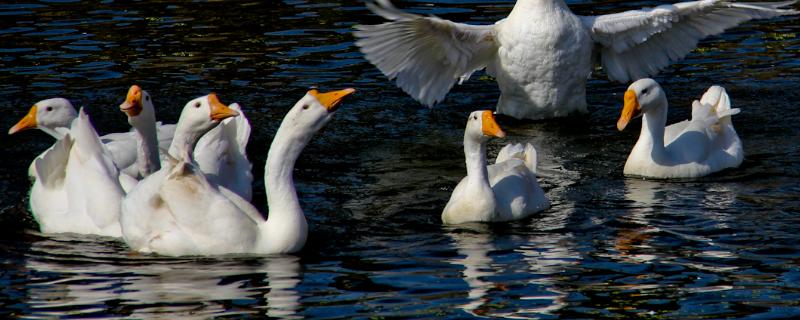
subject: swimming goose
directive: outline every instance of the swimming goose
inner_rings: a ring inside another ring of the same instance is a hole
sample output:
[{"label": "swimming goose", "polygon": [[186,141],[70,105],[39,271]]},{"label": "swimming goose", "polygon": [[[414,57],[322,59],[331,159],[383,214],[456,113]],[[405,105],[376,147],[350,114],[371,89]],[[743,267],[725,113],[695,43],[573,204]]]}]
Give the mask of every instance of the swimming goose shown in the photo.
[{"label": "swimming goose", "polygon": [[177,159],[170,159],[160,170],[141,181],[123,200],[121,220],[124,240],[134,250],[175,256],[182,255],[208,255],[232,253],[255,253],[264,254],[297,252],[304,246],[307,236],[307,224],[295,191],[292,173],[296,159],[314,134],[330,121],[342,98],[352,93],[353,88],[326,93],[311,90],[288,112],[277,132],[268,153],[265,176],[270,219],[265,219],[248,201],[206,177],[193,161],[192,152],[200,137],[219,124],[222,119],[237,116],[237,112],[222,104],[213,94],[190,101],[182,111],[171,150],[178,155]]},{"label": "swimming goose", "polygon": [[[239,116],[225,119],[217,126],[201,137],[194,150],[194,159],[203,173],[210,179],[238,194],[249,201],[252,196],[252,179],[251,166],[245,152],[251,128],[239,105],[234,103],[228,107],[238,112]],[[120,110],[127,114],[128,121],[138,135],[136,160],[131,166],[136,170],[124,171],[139,180],[160,169],[159,140],[165,140],[157,137],[156,129],[155,108],[148,92],[143,90],[137,85],[132,85],[125,100],[120,106]],[[168,134],[167,138],[171,143],[172,134]],[[173,153],[173,157],[180,156]]]},{"label": "swimming goose", "polygon": [[[69,100],[62,98],[53,98],[40,101],[33,105],[25,116],[7,132],[12,134],[29,129],[39,129],[59,140],[68,132],[73,120],[77,118],[77,113]],[[100,138],[110,153],[116,166],[125,173],[135,177],[138,173],[137,162],[138,134],[134,132],[123,132],[104,135]],[[157,123],[159,147],[167,148],[171,141],[174,130],[174,125],[163,125]]]},{"label": "swimming goose", "polygon": [[749,20],[766,18],[799,13],[791,9],[782,9],[796,1],[744,3],[719,0],[692,1],[598,16],[580,16],[573,14],[563,0],[518,0],[508,16],[492,25],[471,25],[452,22],[435,17],[406,13],[394,7],[389,0],[377,0],[367,4],[368,9],[390,21],[382,24],[356,26],[356,42],[367,59],[406,92],[423,104],[429,106],[441,101],[456,82],[462,83],[475,71],[486,68],[488,73],[495,77],[501,92],[495,111],[515,118],[536,119],[559,117],[578,112],[586,113],[585,86],[597,58],[611,81],[623,82],[654,75],[671,63],[681,59],[697,46],[698,41]]},{"label": "swimming goose", "polygon": [[692,178],[701,177],[726,168],[736,168],[742,163],[744,155],[742,144],[732,124],[730,116],[739,113],[740,109],[732,109],[729,98],[724,88],[712,85],[699,101],[695,100],[692,105],[692,119],[666,126],[668,107],[666,95],[658,83],[652,79],[646,78],[637,81],[630,85],[624,96],[624,106],[617,126],[620,131],[624,129],[631,119],[641,115],[643,119],[640,136],[627,159],[624,169],[624,175],[663,179],[676,178]]},{"label": "swimming goose", "polygon": [[73,121],[71,126],[55,144],[34,160],[29,171],[34,180],[30,195],[30,205],[33,216],[40,226],[42,233],[56,233],[67,232],[117,237],[121,236],[119,221],[120,203],[124,192],[118,180],[119,174],[108,151],[101,142],[87,116],[81,108],[78,116]]},{"label": "swimming goose", "polygon": [[536,176],[536,152],[532,144],[510,144],[501,149],[494,164],[487,166],[486,153],[486,143],[490,137],[505,137],[504,133],[497,124],[491,111],[475,111],[470,114],[464,134],[464,151],[466,159],[467,175],[455,188],[442,214],[442,219],[445,224],[457,224],[469,222],[498,222],[522,219],[532,214],[549,208],[549,201],[538,184]]}]

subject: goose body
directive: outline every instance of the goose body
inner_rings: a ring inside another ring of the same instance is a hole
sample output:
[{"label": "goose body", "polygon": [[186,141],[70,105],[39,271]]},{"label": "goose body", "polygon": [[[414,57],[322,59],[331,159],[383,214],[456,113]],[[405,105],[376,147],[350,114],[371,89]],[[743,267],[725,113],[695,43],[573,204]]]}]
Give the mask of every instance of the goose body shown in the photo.
[{"label": "goose body", "polygon": [[724,169],[737,167],[742,163],[744,156],[743,146],[732,124],[731,116],[738,113],[740,109],[732,109],[729,98],[724,88],[717,86],[710,87],[699,101],[695,100],[692,106],[692,119],[666,126],[668,106],[666,96],[658,83],[651,79],[642,79],[632,83],[625,95],[625,104],[617,125],[619,130],[623,130],[632,118],[642,114],[642,128],[639,138],[628,157],[624,169],[624,175],[661,179],[701,177]]},{"label": "goose body", "polygon": [[475,111],[470,115],[464,137],[464,147],[467,169],[467,175],[455,188],[442,214],[442,221],[447,224],[457,224],[469,222],[499,222],[523,219],[535,213],[549,208],[549,201],[538,184],[536,174],[536,151],[531,144],[508,144],[499,152],[495,164],[487,165],[486,155],[486,142],[489,136],[504,137],[505,133],[497,126],[491,111]]},{"label": "goose body", "polygon": [[671,63],[682,58],[697,46],[698,41],[749,20],[798,13],[794,10],[782,9],[795,1],[778,2],[741,3],[719,0],[692,1],[598,16],[578,16],[573,13],[563,0],[518,0],[508,17],[490,25],[470,25],[408,13],[395,8],[388,0],[379,0],[368,4],[368,9],[390,21],[382,24],[357,26],[356,42],[367,59],[415,99],[428,106],[442,101],[454,84],[466,80],[473,72],[484,68],[496,78],[501,93],[496,112],[517,118],[538,119],[564,116],[569,114],[586,112],[585,85],[597,61],[601,64],[611,81],[623,82],[654,75]]},{"label": "goose body", "polygon": [[177,159],[171,159],[158,171],[144,179],[126,196],[122,206],[122,224],[124,239],[132,249],[143,252],[152,252],[167,255],[208,255],[234,253],[257,253],[264,254],[297,252],[304,246],[307,236],[307,224],[295,191],[292,175],[295,160],[313,135],[332,118],[333,112],[343,97],[352,93],[353,89],[320,94],[313,89],[289,111],[277,133],[269,152],[266,168],[265,179],[269,208],[269,219],[265,219],[248,201],[204,174],[192,158],[193,150],[201,136],[217,126],[224,119],[239,115],[235,111],[223,105],[212,95],[190,101],[183,110],[170,153],[180,155]]},{"label": "goose body", "polygon": [[119,174],[109,153],[94,130],[87,115],[81,110],[78,117],[74,120],[69,130],[49,149],[34,160],[30,172],[34,180],[30,196],[32,214],[40,226],[40,230],[45,233],[57,233],[66,232],[117,237],[122,236],[119,223],[120,205],[124,192],[118,180]]}]

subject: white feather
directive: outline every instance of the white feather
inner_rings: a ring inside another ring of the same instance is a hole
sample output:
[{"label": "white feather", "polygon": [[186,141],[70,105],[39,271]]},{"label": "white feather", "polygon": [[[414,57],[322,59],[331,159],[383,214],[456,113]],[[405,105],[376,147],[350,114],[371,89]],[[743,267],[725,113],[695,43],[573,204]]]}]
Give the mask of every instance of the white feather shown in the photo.
[{"label": "white feather", "polygon": [[705,0],[680,3],[599,16],[582,17],[582,21],[590,31],[595,42],[599,43],[602,64],[611,80],[624,82],[655,75],[669,64],[685,57],[697,44],[703,38],[721,33],[725,30],[752,19],[762,19],[785,15],[798,14],[794,9],[782,9],[796,1],[753,3],[743,3],[715,0]]},{"label": "white feather", "polygon": [[390,79],[397,79],[397,85],[420,102],[429,106],[441,101],[456,82],[464,82],[474,71],[484,68],[492,59],[497,49],[495,41],[496,25],[479,26],[456,23],[434,17],[425,17],[400,11],[387,0],[366,4],[371,11],[391,21],[377,25],[356,25],[356,45],[360,47],[366,58],[375,65]]}]

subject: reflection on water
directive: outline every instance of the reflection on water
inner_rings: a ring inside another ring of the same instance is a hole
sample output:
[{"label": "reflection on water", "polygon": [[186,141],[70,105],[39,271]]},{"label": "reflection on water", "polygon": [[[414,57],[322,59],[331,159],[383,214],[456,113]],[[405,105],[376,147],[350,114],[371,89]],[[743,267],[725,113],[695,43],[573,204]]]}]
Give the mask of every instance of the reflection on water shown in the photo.
[{"label": "reflection on water", "polygon": [[[229,259],[204,258],[200,259],[171,259],[114,252],[108,251],[109,239],[80,240],[77,235],[59,235],[32,244],[24,265],[26,272],[32,274],[25,303],[31,307],[30,316],[45,318],[67,315],[84,317],[106,313],[108,307],[134,318],[154,318],[173,319],[177,317],[239,316],[264,314],[271,317],[298,318],[299,294],[295,288],[300,282],[300,269],[299,258],[292,256],[274,256],[259,258],[233,257]],[[231,307],[263,303],[264,310],[239,310]]]},{"label": "reflection on water", "polygon": [[486,278],[496,275],[498,271],[493,269],[493,260],[488,256],[490,252],[497,250],[491,241],[489,234],[481,233],[487,230],[477,230],[477,232],[463,233],[451,233],[450,235],[458,249],[458,253],[464,258],[453,259],[451,263],[463,266],[464,270],[462,271],[463,277],[469,286],[468,299],[468,303],[458,306],[465,311],[474,315],[486,315],[487,311],[480,308],[492,301],[486,296],[489,290],[497,288],[495,285]]},{"label": "reflection on water", "polygon": [[[185,2],[95,2],[58,1],[0,3],[0,94],[4,99],[0,128],[10,128],[36,101],[58,95],[86,107],[100,133],[130,130],[118,107],[130,85],[137,83],[152,94],[160,120],[174,123],[184,102],[213,90],[226,102],[241,102],[253,126],[248,152],[256,177],[262,177],[267,148],[286,110],[312,86],[333,89],[354,86],[358,91],[320,135],[315,137],[298,160],[294,177],[311,229],[306,249],[297,256],[240,256],[172,258],[130,254],[120,241],[84,236],[39,235],[27,209],[28,178],[25,173],[32,158],[52,144],[52,139],[34,131],[0,138],[3,161],[0,173],[0,318],[111,317],[150,318],[274,317],[279,318],[449,318],[488,317],[529,318],[800,318],[800,144],[800,92],[799,25],[794,17],[751,23],[701,42],[701,47],[657,77],[671,99],[669,123],[688,118],[690,102],[712,84],[725,85],[734,105],[743,111],[733,120],[747,152],[743,166],[699,181],[659,182],[623,178],[622,168],[639,130],[618,132],[615,127],[626,85],[607,82],[600,70],[587,85],[590,115],[549,121],[523,122],[497,118],[509,137],[488,142],[488,159],[509,142],[531,142],[538,150],[540,182],[553,207],[525,221],[477,226],[443,227],[439,216],[453,188],[464,175],[463,132],[468,112],[493,107],[499,94],[495,83],[481,72],[454,88],[442,104],[431,109],[418,105],[363,58],[353,44],[352,25],[381,22],[359,0],[271,2],[233,1]],[[396,1],[400,7],[457,21],[487,24],[506,16],[514,1]],[[599,14],[667,3],[672,1],[567,1],[577,14]],[[265,209],[263,181],[254,181],[255,206]]]},{"label": "reflection on water", "polygon": [[[574,240],[569,233],[563,234],[542,233],[530,235],[524,239],[517,237],[506,238],[493,234],[490,226],[477,224],[469,224],[450,228],[448,234],[457,248],[458,256],[449,261],[454,265],[463,267],[461,275],[468,286],[467,301],[458,307],[470,315],[519,319],[544,317],[557,315],[559,310],[566,306],[568,293],[560,288],[566,269],[576,264],[581,257],[574,247]],[[535,230],[563,230],[566,217],[550,218],[535,221]],[[509,301],[509,295],[513,295],[514,299]],[[564,215],[565,211],[553,215]],[[508,261],[509,257],[514,257],[513,261]]]}]

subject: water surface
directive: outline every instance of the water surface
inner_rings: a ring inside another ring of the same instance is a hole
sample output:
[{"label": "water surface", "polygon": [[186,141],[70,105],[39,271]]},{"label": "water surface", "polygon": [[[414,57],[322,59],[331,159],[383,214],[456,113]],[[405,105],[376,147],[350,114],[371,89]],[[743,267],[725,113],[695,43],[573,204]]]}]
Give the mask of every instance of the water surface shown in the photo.
[{"label": "water surface", "polygon": [[[742,167],[693,182],[656,182],[622,178],[622,165],[639,132],[639,120],[623,133],[614,128],[626,85],[608,82],[601,72],[588,83],[589,115],[535,123],[500,120],[509,137],[489,142],[490,159],[505,143],[531,141],[540,152],[541,182],[554,207],[525,221],[497,225],[441,226],[440,214],[453,188],[465,173],[462,149],[463,128],[469,111],[493,107],[499,94],[495,84],[482,73],[452,91],[443,103],[432,109],[422,107],[388,81],[356,51],[351,33],[353,24],[381,22],[358,1],[208,2],[112,2],[43,1],[0,4],[0,94],[3,98],[1,128],[10,128],[35,101],[59,95],[87,109],[101,134],[129,129],[118,107],[131,84],[139,84],[153,96],[160,120],[174,123],[184,102],[213,90],[226,102],[240,102],[254,127],[247,153],[254,164],[254,204],[264,209],[263,167],[268,146],[285,112],[313,85],[325,90],[355,87],[358,91],[306,149],[297,164],[295,179],[312,232],[305,249],[297,255],[170,258],[133,254],[118,240],[88,236],[39,234],[27,208],[28,180],[25,173],[31,160],[53,143],[51,138],[37,131],[0,138],[3,162],[0,171],[0,315],[30,318],[69,317],[197,318],[263,316],[304,318],[407,317],[621,318],[785,318],[800,317],[800,125],[800,71],[798,22],[789,18],[752,22],[701,42],[700,48],[658,76],[671,101],[670,122],[688,118],[690,103],[713,84],[725,85],[735,107],[743,109],[733,120],[748,153]],[[509,1],[424,1],[398,2],[400,7],[457,21],[487,24],[506,16],[513,4]],[[568,1],[577,14],[601,14],[665,3],[657,1]]]}]

